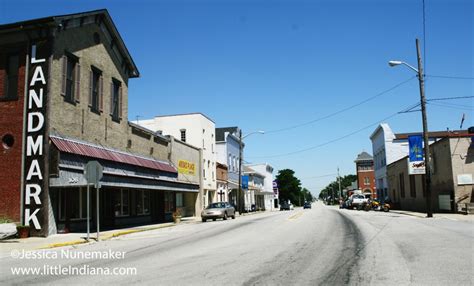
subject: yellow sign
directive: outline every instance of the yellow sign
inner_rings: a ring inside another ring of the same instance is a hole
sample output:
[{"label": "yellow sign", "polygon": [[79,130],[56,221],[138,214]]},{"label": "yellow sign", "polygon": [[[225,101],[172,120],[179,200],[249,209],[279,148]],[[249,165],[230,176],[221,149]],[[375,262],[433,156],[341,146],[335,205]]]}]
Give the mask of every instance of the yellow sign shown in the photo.
[{"label": "yellow sign", "polygon": [[190,175],[194,175],[195,173],[195,163],[190,162],[185,160],[179,160],[178,163],[178,172],[184,174]]}]

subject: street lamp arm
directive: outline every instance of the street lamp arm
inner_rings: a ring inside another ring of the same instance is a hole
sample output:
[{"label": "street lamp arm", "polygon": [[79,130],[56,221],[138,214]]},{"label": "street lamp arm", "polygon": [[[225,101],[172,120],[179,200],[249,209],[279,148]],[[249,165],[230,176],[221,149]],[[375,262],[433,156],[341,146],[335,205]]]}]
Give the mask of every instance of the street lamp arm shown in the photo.
[{"label": "street lamp arm", "polygon": [[264,131],[260,131],[262,130],[258,131],[257,131],[249,133],[243,136],[242,135],[242,139],[243,139],[253,134],[258,134],[256,133],[263,134],[266,132]]},{"label": "street lamp arm", "polygon": [[389,66],[392,67],[400,65],[404,65],[411,69],[417,73],[419,73],[419,70],[407,63],[402,61],[393,61],[393,60],[388,62]]}]

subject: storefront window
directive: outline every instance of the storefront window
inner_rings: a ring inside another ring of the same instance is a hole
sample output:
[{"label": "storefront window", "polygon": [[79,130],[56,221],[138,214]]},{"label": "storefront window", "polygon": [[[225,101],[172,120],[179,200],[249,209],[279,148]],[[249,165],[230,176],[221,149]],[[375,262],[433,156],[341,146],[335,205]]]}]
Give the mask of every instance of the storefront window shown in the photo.
[{"label": "storefront window", "polygon": [[183,204],[183,194],[181,193],[176,193],[176,207],[181,207],[185,206]]},{"label": "storefront window", "polygon": [[87,219],[87,189],[61,189],[59,192],[59,220],[66,220],[66,212],[69,219]]},{"label": "storefront window", "polygon": [[174,193],[170,192],[165,192],[165,213],[170,213],[174,211]]},{"label": "storefront window", "polygon": [[150,213],[150,206],[149,208],[150,202],[150,196],[149,191],[145,190],[140,190],[138,191],[137,192],[137,200],[136,211],[138,215],[145,215]]},{"label": "storefront window", "polygon": [[115,216],[117,217],[124,216],[128,216],[129,214],[129,190],[122,190],[118,191],[115,191],[114,196],[114,208]]}]

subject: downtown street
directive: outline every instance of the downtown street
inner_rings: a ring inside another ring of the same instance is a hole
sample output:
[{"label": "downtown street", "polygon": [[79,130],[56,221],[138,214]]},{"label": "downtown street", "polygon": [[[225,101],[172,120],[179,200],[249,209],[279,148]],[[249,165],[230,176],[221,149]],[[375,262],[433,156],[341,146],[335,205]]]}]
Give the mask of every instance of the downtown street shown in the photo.
[{"label": "downtown street", "polygon": [[[51,285],[78,284],[118,284],[123,285],[135,283],[161,285],[342,285],[473,285],[473,252],[474,230],[472,220],[437,217],[430,219],[391,212],[387,213],[371,211],[342,210],[316,202],[311,209],[297,208],[291,211],[279,211],[240,216],[233,220],[183,224],[172,227],[131,234],[107,241],[73,247],[44,250],[57,253],[57,259],[15,259],[11,257],[2,257],[0,264],[1,274],[0,283],[4,285],[38,283]],[[35,275],[12,275],[12,269],[44,268],[43,265],[67,267],[80,267],[86,265],[91,269],[102,268],[135,268],[137,274],[100,276],[82,275],[47,276]],[[119,259],[69,259],[61,258],[60,251],[92,253],[124,253]]]}]

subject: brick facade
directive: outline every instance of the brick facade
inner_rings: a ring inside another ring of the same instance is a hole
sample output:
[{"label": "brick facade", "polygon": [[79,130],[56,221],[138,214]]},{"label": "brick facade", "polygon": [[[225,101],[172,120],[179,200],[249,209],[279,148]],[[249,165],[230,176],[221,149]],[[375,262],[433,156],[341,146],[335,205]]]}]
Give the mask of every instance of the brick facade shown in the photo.
[{"label": "brick facade", "polygon": [[[21,175],[22,153],[22,146],[24,98],[25,66],[26,54],[23,50],[27,47],[23,45],[16,48],[16,52],[20,52],[19,62],[17,98],[10,100],[6,100],[6,70],[7,64],[6,62],[8,53],[0,53],[0,139],[2,140],[0,144],[0,198],[0,217],[4,217],[12,220],[16,222],[20,222],[21,196]],[[9,147],[8,137],[13,138],[13,144]],[[2,52],[9,49],[1,47]]]}]

